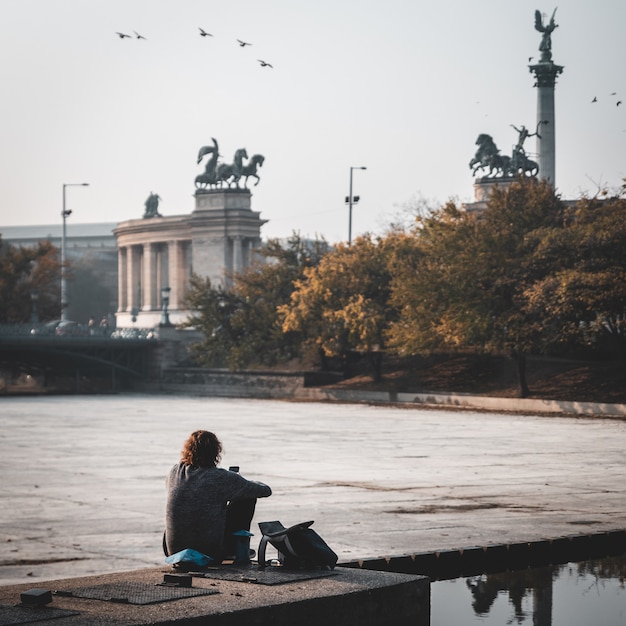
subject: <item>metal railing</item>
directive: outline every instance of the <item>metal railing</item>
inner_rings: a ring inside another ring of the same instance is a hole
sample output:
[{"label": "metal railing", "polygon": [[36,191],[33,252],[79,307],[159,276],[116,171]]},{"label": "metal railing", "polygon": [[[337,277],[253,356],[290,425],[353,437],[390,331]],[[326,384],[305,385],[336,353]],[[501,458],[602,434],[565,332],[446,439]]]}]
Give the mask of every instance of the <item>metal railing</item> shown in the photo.
[{"label": "metal railing", "polygon": [[64,329],[58,329],[56,325],[51,323],[41,323],[39,324],[0,324],[0,338],[20,338],[36,340],[75,340],[73,339],[100,341],[107,340],[153,340],[158,339],[158,328],[143,328],[135,327],[110,329],[98,327],[94,328],[81,325]]}]

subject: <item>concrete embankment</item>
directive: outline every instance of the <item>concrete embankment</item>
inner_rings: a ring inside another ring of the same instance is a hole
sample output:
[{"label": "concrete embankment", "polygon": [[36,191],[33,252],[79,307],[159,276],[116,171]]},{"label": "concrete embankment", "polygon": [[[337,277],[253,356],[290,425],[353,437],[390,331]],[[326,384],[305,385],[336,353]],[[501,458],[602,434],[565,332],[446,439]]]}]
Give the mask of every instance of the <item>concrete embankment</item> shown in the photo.
[{"label": "concrete embankment", "polygon": [[313,386],[307,379],[307,375],[301,373],[235,372],[194,368],[165,369],[158,381],[137,385],[139,391],[218,397],[270,399],[305,401],[413,405],[493,411],[535,414],[576,415],[626,418],[626,405],[620,404],[572,401],[492,397],[458,393],[432,392],[425,391],[416,393],[343,389],[330,386]]},{"label": "concrete embankment", "polygon": [[[324,624],[331,626],[428,626],[430,622],[430,586],[427,578],[409,575],[340,568],[330,572],[303,571],[262,573],[255,565],[245,569],[229,570],[225,567],[199,576],[180,576],[169,574],[167,584],[163,583],[167,570],[156,568],[116,574],[50,581],[38,589],[28,585],[0,587],[0,624],[14,624],[53,619],[56,626],[83,626],[198,625],[210,623],[215,626],[290,626],[294,624],[309,626]],[[50,601],[42,606],[30,604],[40,598]]]}]

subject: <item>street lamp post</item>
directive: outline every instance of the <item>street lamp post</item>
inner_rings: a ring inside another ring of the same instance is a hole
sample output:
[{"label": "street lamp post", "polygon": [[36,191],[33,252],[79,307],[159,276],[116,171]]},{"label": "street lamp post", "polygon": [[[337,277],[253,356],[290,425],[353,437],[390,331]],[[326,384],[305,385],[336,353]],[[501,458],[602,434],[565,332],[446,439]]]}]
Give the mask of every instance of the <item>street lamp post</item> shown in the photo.
[{"label": "street lamp post", "polygon": [[73,186],[88,186],[88,183],[71,183],[69,184],[63,184],[62,224],[61,258],[61,321],[67,321],[67,309],[68,305],[67,290],[66,257],[66,219],[73,212],[66,209],[66,187]]},{"label": "street lamp post", "polygon": [[346,199],[346,201],[349,205],[349,230],[348,245],[351,246],[352,232],[352,209],[353,205],[359,201],[360,197],[358,196],[353,196],[353,172],[355,169],[360,170],[366,170],[367,168],[363,166],[356,167],[351,165],[350,169],[349,190],[349,195]]},{"label": "street lamp post", "polygon": [[31,291],[31,322],[34,326],[39,323],[38,303],[39,297],[39,293],[37,288],[33,288]]},{"label": "street lamp post", "polygon": [[162,314],[160,324],[161,327],[171,327],[172,325],[169,319],[168,307],[169,305],[171,287],[167,286],[162,286],[160,292],[161,290],[162,306]]}]

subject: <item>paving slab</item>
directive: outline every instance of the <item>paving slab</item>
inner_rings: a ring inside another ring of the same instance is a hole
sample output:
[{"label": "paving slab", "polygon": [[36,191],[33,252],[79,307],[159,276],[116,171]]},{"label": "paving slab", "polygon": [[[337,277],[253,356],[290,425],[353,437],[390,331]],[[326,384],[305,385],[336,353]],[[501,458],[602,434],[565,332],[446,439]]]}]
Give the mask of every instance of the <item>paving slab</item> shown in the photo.
[{"label": "paving slab", "polygon": [[[385,406],[158,395],[124,394],[108,396],[0,398],[0,585],[27,583],[37,587],[46,580],[163,566],[161,546],[165,503],[164,476],[177,459],[186,436],[198,427],[216,431],[225,445],[223,466],[239,465],[244,476],[271,484],[274,495],[259,501],[254,522],[279,519],[286,525],[315,519],[314,528],[345,562],[482,546],[495,546],[626,528],[626,501],[622,480],[626,469],[626,422],[618,419],[428,409],[422,406]],[[260,539],[257,527],[253,525],[252,547]]]}]

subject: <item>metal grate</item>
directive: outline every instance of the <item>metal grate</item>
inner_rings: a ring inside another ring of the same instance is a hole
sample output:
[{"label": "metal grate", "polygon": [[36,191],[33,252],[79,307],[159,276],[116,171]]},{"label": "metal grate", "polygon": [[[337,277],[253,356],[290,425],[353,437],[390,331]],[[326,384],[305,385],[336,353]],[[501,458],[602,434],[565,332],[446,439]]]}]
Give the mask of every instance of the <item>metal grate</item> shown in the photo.
[{"label": "metal grate", "polygon": [[0,605],[0,626],[11,626],[42,621],[51,620],[57,618],[75,615],[79,615],[79,612],[48,607],[32,607],[20,605]]},{"label": "metal grate", "polygon": [[61,592],[62,595],[113,602],[142,605],[169,601],[204,595],[211,595],[220,593],[216,590],[212,589],[185,587],[176,587],[159,584],[153,584],[138,582],[121,582],[119,583],[110,583],[89,587],[83,587]]},{"label": "metal grate", "polygon": [[327,570],[317,569],[305,570],[290,570],[282,567],[274,566],[268,567],[261,569],[256,566],[249,566],[247,567],[227,567],[201,572],[190,572],[194,576],[201,576],[205,578],[212,578],[231,581],[244,582],[266,585],[276,585],[307,580],[327,577],[336,575],[338,572]]}]

